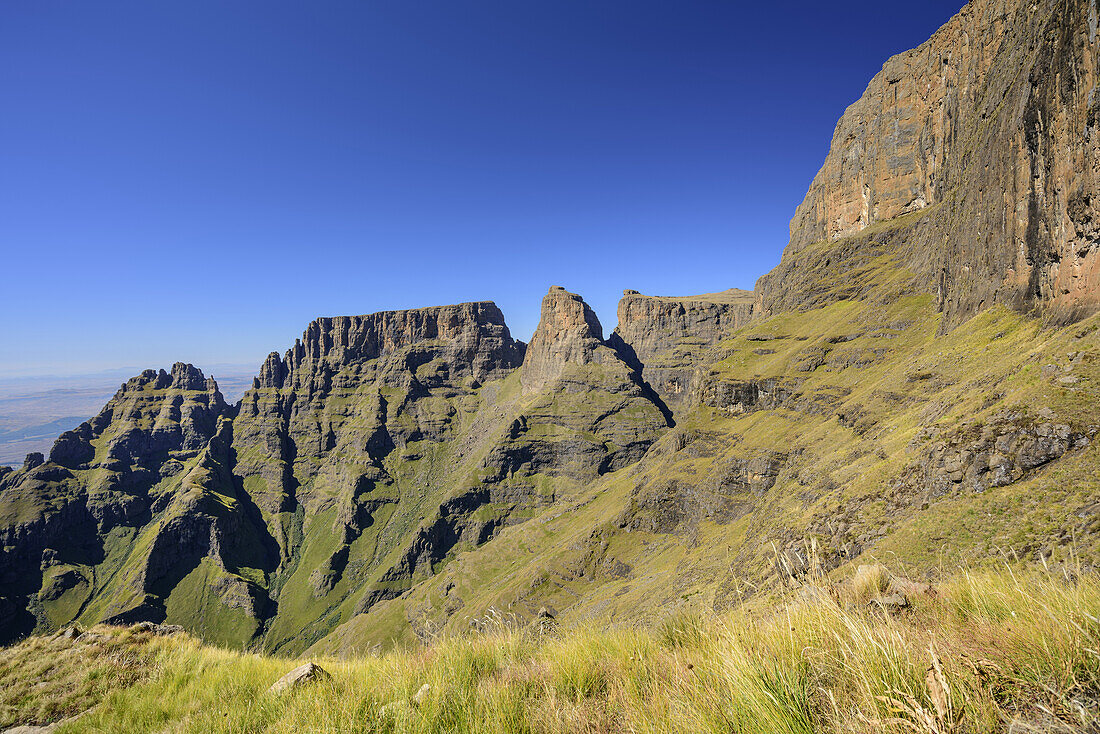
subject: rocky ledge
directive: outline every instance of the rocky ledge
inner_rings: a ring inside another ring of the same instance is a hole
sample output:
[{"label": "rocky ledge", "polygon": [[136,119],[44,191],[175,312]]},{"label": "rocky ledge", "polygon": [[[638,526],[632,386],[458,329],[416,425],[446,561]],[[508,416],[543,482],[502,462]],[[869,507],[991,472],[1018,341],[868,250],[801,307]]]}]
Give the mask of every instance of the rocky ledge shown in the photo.
[{"label": "rocky ledge", "polygon": [[705,358],[708,348],[749,322],[753,315],[755,294],[750,291],[731,289],[717,293],[679,297],[647,296],[633,290],[625,290],[618,306],[618,326],[609,342],[628,355],[647,383],[673,412],[688,408],[697,395],[696,369]]}]

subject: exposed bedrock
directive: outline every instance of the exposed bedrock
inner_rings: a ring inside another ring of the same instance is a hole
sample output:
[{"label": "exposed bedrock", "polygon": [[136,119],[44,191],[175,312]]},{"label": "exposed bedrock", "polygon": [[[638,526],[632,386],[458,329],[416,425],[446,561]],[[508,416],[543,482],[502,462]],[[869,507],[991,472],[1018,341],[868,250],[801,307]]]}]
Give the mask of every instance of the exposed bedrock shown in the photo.
[{"label": "exposed bedrock", "polygon": [[68,593],[90,588],[94,575],[90,568],[103,562],[108,551],[104,539],[116,528],[137,529],[149,522],[161,497],[158,487],[202,451],[216,433],[218,424],[227,409],[215,382],[190,365],[177,363],[170,372],[147,370],[125,383],[97,416],[58,438],[47,461],[38,462],[0,477],[0,577],[5,609],[13,610],[8,624],[0,624],[0,637],[23,633],[48,621],[49,610],[41,605],[55,602],[72,605],[72,599],[61,599]]},{"label": "exposed bedrock", "polygon": [[1075,428],[1067,424],[1038,420],[1023,414],[1007,411],[998,415],[986,425],[964,425],[944,436],[926,437],[919,449],[919,458],[910,465],[897,484],[935,497],[961,491],[979,492],[1017,482],[1031,472],[1061,457],[1070,451],[1088,446],[1096,429]]},{"label": "exposed bedrock", "polygon": [[292,511],[300,500],[319,502],[317,498],[298,497],[298,486],[323,473],[335,490],[355,492],[361,481],[376,481],[381,460],[395,448],[420,440],[442,441],[449,433],[457,415],[451,400],[477,389],[482,382],[505,377],[521,363],[525,345],[512,339],[499,309],[491,301],[349,317],[316,319],[284,357],[269,354],[241,405],[234,436],[239,455],[238,470],[256,489],[256,500],[267,513]]},{"label": "exposed bedrock", "polygon": [[753,292],[732,289],[719,293],[680,297],[646,296],[631,290],[626,290],[618,306],[618,325],[609,341],[639,370],[643,379],[674,413],[689,408],[698,398],[697,367],[707,359],[709,348],[749,322],[752,316],[754,296]]},{"label": "exposed bedrock", "polygon": [[602,328],[596,316],[580,296],[555,285],[543,299],[540,322],[528,348],[521,377],[525,399],[521,412],[485,462],[502,476],[517,472],[563,474],[579,477],[591,472],[604,473],[636,461],[669,425],[670,415],[661,400],[646,384],[619,340],[602,341]]},{"label": "exposed bedrock", "polygon": [[522,385],[525,393],[535,393],[549,386],[561,377],[568,366],[592,364],[615,367],[621,362],[618,356],[604,344],[602,327],[596,315],[578,294],[568,292],[562,286],[552,286],[542,302],[540,321],[528,347],[523,363]]},{"label": "exposed bedrock", "polygon": [[[913,290],[933,293],[949,328],[994,302],[1025,310],[1041,306],[1063,319],[1082,316],[1100,307],[1100,104],[1097,94],[1097,8],[1093,0],[973,0],[919,48],[891,57],[837,124],[828,156],[791,222],[791,238],[780,265],[757,283],[760,310],[770,312],[815,305],[814,294],[835,289],[832,298],[847,297],[847,282],[826,280],[828,273],[860,264],[860,250],[897,259],[914,272]],[[851,247],[842,244],[846,238],[859,235]]]}]

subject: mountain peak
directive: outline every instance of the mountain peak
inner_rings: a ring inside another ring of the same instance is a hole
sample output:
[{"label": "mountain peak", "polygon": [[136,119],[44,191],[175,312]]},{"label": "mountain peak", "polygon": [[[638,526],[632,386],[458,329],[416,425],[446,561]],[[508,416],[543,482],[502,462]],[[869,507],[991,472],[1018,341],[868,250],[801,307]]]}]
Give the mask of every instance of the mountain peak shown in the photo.
[{"label": "mountain peak", "polygon": [[604,344],[602,327],[596,315],[580,295],[568,291],[560,286],[552,286],[542,300],[540,320],[526,352],[522,382],[525,393],[537,391],[560,377],[568,363],[581,365],[614,359],[614,356]]}]

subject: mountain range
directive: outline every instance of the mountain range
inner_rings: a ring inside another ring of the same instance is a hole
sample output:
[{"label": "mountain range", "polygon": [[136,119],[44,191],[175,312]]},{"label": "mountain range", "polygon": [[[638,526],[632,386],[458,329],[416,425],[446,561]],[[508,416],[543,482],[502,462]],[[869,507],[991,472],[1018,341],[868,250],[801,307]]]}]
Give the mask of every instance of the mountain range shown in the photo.
[{"label": "mountain range", "polygon": [[543,298],[539,324],[529,344],[514,340],[492,301],[316,319],[287,350],[269,354],[240,402],[227,404],[215,381],[187,363],[128,379],[95,417],[58,437],[48,454],[30,453],[19,470],[0,469],[0,641],[83,622],[169,622],[213,643],[285,654],[358,652],[481,625],[490,610],[582,620],[644,621],[681,609],[716,609],[763,603],[802,576],[887,556],[916,575],[1006,558],[1089,569],[1100,563],[1097,431],[1100,427],[1100,131],[1098,12],[1095,0],[973,0],[922,46],[891,58],[839,120],[827,158],[791,221],[791,237],[779,264],[750,290],[668,298],[625,290],[610,334],[579,295],[554,285]]}]

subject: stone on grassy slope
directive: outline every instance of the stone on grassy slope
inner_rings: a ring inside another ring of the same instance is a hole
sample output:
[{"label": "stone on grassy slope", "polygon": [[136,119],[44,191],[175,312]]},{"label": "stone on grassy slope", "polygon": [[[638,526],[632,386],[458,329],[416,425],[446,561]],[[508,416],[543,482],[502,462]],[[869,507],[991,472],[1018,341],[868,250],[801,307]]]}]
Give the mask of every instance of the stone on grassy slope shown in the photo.
[{"label": "stone on grassy slope", "polygon": [[1,734],[50,734],[60,731],[62,728],[78,721],[91,711],[91,709],[75,715],[49,724],[39,725],[21,725],[5,729]]},{"label": "stone on grassy slope", "polygon": [[905,609],[909,607],[909,600],[902,593],[891,593],[873,598],[868,602],[868,606],[880,608],[888,612],[896,612]]},{"label": "stone on grassy slope", "polygon": [[308,662],[288,672],[268,688],[268,694],[277,695],[299,689],[310,684],[331,679],[331,675],[315,663]]}]

